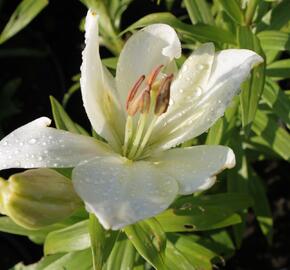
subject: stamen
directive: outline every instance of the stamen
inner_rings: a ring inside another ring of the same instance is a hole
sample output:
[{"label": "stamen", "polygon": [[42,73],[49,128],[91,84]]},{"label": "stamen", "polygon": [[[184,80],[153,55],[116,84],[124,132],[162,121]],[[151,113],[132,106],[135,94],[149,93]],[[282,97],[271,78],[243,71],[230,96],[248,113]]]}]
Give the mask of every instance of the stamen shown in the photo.
[{"label": "stamen", "polygon": [[142,115],[144,113],[148,113],[150,108],[150,99],[151,101],[150,95],[150,91],[145,90],[143,94],[141,99],[140,106],[141,111]]},{"label": "stamen", "polygon": [[155,115],[159,116],[167,111],[169,105],[170,97],[170,91],[171,83],[173,78],[173,74],[172,74],[168,76],[162,81],[157,93],[157,95],[154,113],[155,113]]},{"label": "stamen", "polygon": [[157,77],[164,65],[161,65],[152,70],[150,74],[149,75],[148,80],[147,78],[147,83],[150,89],[149,92],[151,89],[151,87],[154,82],[155,81]]},{"label": "stamen", "polygon": [[126,106],[127,111],[128,109],[130,104],[136,95],[136,94],[138,91],[141,85],[145,79],[145,75],[142,75],[137,81],[129,92],[128,97],[127,95]]}]

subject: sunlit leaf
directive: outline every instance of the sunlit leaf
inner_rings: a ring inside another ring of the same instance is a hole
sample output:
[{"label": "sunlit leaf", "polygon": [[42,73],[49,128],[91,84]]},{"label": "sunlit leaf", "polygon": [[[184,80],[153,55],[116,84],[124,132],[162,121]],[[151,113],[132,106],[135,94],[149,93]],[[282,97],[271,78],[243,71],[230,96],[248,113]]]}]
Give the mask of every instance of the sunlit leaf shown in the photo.
[{"label": "sunlit leaf", "polygon": [[46,0],[22,0],[20,4],[17,7],[0,35],[0,44],[4,43],[7,40],[13,36],[17,33],[33,20],[46,6],[49,2]]}]

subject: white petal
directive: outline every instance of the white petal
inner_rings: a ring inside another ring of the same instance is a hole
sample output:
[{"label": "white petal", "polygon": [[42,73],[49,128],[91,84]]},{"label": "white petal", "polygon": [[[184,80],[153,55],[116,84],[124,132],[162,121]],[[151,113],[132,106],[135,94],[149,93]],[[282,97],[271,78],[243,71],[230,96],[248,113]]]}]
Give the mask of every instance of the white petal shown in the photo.
[{"label": "white petal", "polygon": [[167,65],[175,58],[179,58],[181,54],[181,45],[175,30],[166,24],[152,24],[133,34],[126,43],[120,55],[116,75],[117,87],[123,107],[125,103],[129,91],[141,75],[148,75],[153,69],[162,64]]},{"label": "white petal", "polygon": [[179,194],[185,195],[186,194],[190,194],[194,192],[208,189],[214,184],[216,179],[215,175],[226,168],[231,168],[235,166],[235,156],[233,152],[230,148],[222,146],[197,146],[193,147],[172,149],[158,154],[149,159],[155,163],[157,167],[173,177],[179,182]]},{"label": "white petal", "polygon": [[171,88],[171,96],[172,104],[169,109],[174,112],[179,106],[179,102],[185,99],[193,100],[201,95],[205,88],[209,80],[213,62],[214,62],[215,49],[213,43],[205,43],[193,52],[191,56],[185,61],[180,70],[177,77],[173,82]]},{"label": "white petal", "polygon": [[179,109],[176,111],[173,104],[173,113],[169,110],[162,120],[155,128],[151,143],[156,149],[167,149],[177,145],[185,141],[201,134],[210,128],[224,113],[231,100],[239,91],[241,83],[248,77],[253,66],[263,61],[263,59],[253,51],[241,49],[232,49],[219,52],[215,55],[211,73],[209,80],[199,97],[195,99],[188,99],[184,98],[182,103],[179,104]]},{"label": "white petal", "polygon": [[83,160],[90,159],[97,156],[102,156],[110,153],[110,150],[102,143],[90,137],[79,135],[48,127],[52,121],[44,116],[35,120],[15,130],[0,141],[0,170],[11,168],[26,168],[49,167],[73,167]]},{"label": "white petal", "polygon": [[170,176],[156,169],[151,163],[142,161],[138,162],[132,162],[122,157],[107,157],[103,158],[98,158],[82,164],[76,167],[73,171],[73,182],[75,189],[78,194],[85,202],[88,210],[95,214],[104,228],[116,230],[140,220],[156,215],[167,208],[177,195],[178,189],[176,181]]},{"label": "white petal", "polygon": [[109,71],[103,66],[100,58],[99,49],[98,22],[98,17],[93,12],[89,10],[86,19],[86,24],[85,28],[86,32],[85,37],[86,46],[83,52],[83,62],[81,68],[81,81],[80,79],[83,102],[86,112],[91,123],[96,132],[103,137],[114,146],[120,146],[123,136],[125,121],[124,112],[122,111],[118,96],[115,87],[115,83],[113,78]]}]

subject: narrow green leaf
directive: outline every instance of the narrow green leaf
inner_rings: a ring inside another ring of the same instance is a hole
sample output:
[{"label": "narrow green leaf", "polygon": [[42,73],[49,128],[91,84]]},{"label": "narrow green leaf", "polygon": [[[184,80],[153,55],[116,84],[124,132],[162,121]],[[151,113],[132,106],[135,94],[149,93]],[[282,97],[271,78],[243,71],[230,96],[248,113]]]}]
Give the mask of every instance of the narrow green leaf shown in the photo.
[{"label": "narrow green leaf", "polygon": [[192,24],[201,23],[210,24],[214,24],[213,16],[212,15],[207,2],[203,0],[184,0],[184,3],[192,23]]},{"label": "narrow green leaf", "polygon": [[50,96],[50,99],[53,116],[55,123],[57,128],[60,129],[66,130],[71,132],[84,135],[88,135],[88,133],[81,127],[72,121],[68,114],[65,111],[62,106],[54,97]]},{"label": "narrow green leaf", "polygon": [[85,270],[92,269],[92,259],[90,249],[85,249],[85,250],[68,253],[63,256],[59,259],[55,261],[48,266],[40,270]]},{"label": "narrow green leaf", "polygon": [[175,241],[175,246],[188,260],[196,269],[201,269],[210,270],[212,269],[212,265],[211,260],[218,256],[216,253],[209,249],[201,245],[196,242],[195,241],[194,237],[192,236],[186,235],[188,236],[179,236],[176,242]]},{"label": "narrow green leaf", "polygon": [[251,169],[250,174],[251,181],[249,181],[249,189],[251,194],[254,199],[254,203],[253,208],[260,227],[263,233],[267,238],[270,243],[271,243],[272,239],[273,227],[273,220],[269,203],[267,196],[265,187],[261,179],[260,179]]},{"label": "narrow green leaf", "polygon": [[275,50],[277,51],[290,50],[290,34],[288,33],[283,32],[279,31],[273,31],[264,31],[257,34],[257,35],[260,40],[263,50]]},{"label": "narrow green leaf", "polygon": [[88,219],[77,223],[71,226],[58,230],[52,232],[48,234],[45,241],[44,248],[44,252],[46,255],[58,253],[64,253],[69,252],[86,249],[90,247],[90,238],[88,230]]},{"label": "narrow green leaf", "polygon": [[166,251],[166,264],[168,269],[171,270],[177,270],[175,269],[184,270],[197,270],[182,253],[177,249],[175,247],[170,241],[167,242]]},{"label": "narrow green leaf", "polygon": [[[255,117],[256,112],[258,105],[258,103],[264,88],[265,74],[265,63],[262,63],[252,71],[252,76],[247,82],[243,84],[242,88],[242,92],[240,96],[241,109],[242,115],[242,123],[245,130],[246,135],[249,135],[252,123]],[[238,39],[239,47],[242,48],[251,49],[257,52],[259,55],[264,56],[264,54],[261,48],[260,43],[256,36],[252,33],[250,29],[246,27],[238,27]]]},{"label": "narrow green leaf", "polygon": [[238,1],[232,0],[231,1],[225,0],[218,0],[219,2],[222,6],[226,13],[229,15],[232,20],[238,24],[242,24],[244,20],[242,11],[237,2]]},{"label": "narrow green leaf", "polygon": [[0,35],[0,44],[4,43],[7,40],[13,36],[17,33],[27,25],[45,8],[49,1],[45,0],[22,0],[20,4],[19,4],[14,12]]},{"label": "narrow green leaf", "polygon": [[159,224],[151,219],[152,220],[147,220],[139,222],[133,225],[127,226],[124,230],[128,238],[132,243],[135,247],[141,256],[145,259],[153,266],[159,270],[166,269],[164,259],[165,235]]},{"label": "narrow green leaf", "polygon": [[[227,176],[227,188],[229,192],[238,192],[248,194],[248,180],[249,182],[248,173],[248,169],[247,158],[244,151],[241,137],[237,129],[232,133],[232,139],[229,146],[233,149],[236,157],[236,166],[232,169],[228,171]],[[245,215],[248,210],[240,211],[242,219],[241,223],[234,226],[233,230],[235,242],[238,247],[240,247],[242,241],[242,237],[245,229]]]},{"label": "narrow green leaf", "polygon": [[280,88],[278,84],[273,81],[269,79],[266,80],[265,88],[263,92],[262,98],[278,117],[282,119],[283,122],[289,125],[290,125],[290,110],[289,112],[290,104],[290,100],[287,96]]},{"label": "narrow green leaf", "polygon": [[65,226],[61,224],[56,224],[49,226],[46,227],[42,229],[34,230],[29,230],[22,227],[13,222],[9,217],[0,217],[0,231],[13,234],[27,236],[37,243],[43,243],[48,233],[54,230],[62,229]]},{"label": "narrow green leaf", "polygon": [[39,262],[33,264],[27,265],[22,264],[24,263],[19,263],[12,268],[8,269],[11,270],[43,270],[51,264],[63,256],[63,254],[55,254],[57,255],[46,256],[42,258]]},{"label": "narrow green leaf", "polygon": [[136,251],[134,247],[124,234],[122,234],[116,242],[104,268],[104,270],[115,270],[113,269],[123,270],[132,269],[134,265],[136,256]]},{"label": "narrow green leaf", "polygon": [[273,150],[276,153],[285,160],[290,161],[290,146],[289,142],[290,140],[290,136],[288,132],[282,128],[278,126],[275,120],[263,112],[258,110],[253,124],[252,129],[259,137],[256,137],[255,142],[266,146]]},{"label": "narrow green leaf", "polygon": [[279,30],[290,21],[290,11],[289,13],[290,7],[290,1],[286,0],[279,2],[273,9],[272,8],[269,12],[265,17],[267,16],[269,18],[267,23],[265,28],[263,29],[270,30]]},{"label": "narrow green leaf", "polygon": [[290,78],[290,59],[284,59],[272,63],[267,66],[266,75],[267,75],[276,79],[280,80]]},{"label": "narrow green leaf", "polygon": [[165,13],[153,13],[142,18],[130,26],[121,33],[122,34],[136,29],[142,27],[155,23],[165,23],[171,26],[177,30],[180,34],[197,41],[206,42],[204,41],[219,42],[232,44],[236,44],[234,35],[230,32],[219,27],[208,25],[198,24],[193,26],[182,22],[170,13],[163,12]]},{"label": "narrow green leaf", "polygon": [[109,58],[106,58],[102,60],[103,63],[106,67],[116,70],[118,59],[117,57],[113,57]]}]

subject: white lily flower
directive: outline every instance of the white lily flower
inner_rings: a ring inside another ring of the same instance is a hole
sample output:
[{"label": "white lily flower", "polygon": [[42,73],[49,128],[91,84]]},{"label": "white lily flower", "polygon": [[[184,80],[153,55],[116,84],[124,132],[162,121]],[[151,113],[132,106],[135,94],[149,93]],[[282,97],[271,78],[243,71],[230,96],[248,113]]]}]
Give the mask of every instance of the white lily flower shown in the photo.
[{"label": "white lily flower", "polygon": [[105,229],[119,229],[127,225],[155,215],[166,209],[178,195],[189,194],[210,188],[215,182],[215,175],[226,168],[232,168],[235,164],[235,156],[230,148],[223,146],[198,146],[183,148],[169,149],[208,130],[223,114],[230,101],[237,93],[241,84],[248,76],[252,67],[264,60],[253,51],[241,49],[231,49],[215,52],[213,44],[205,44],[199,48],[187,59],[178,74],[173,61],[181,55],[181,46],[177,34],[170,26],[163,24],[154,24],[146,27],[132,35],[125,45],[120,55],[115,79],[103,65],[99,53],[98,16],[89,10],[86,20],[86,46],[83,52],[83,63],[81,69],[81,90],[85,109],[92,126],[108,143],[104,143],[92,138],[48,127],[51,121],[47,118],[40,118],[12,132],[0,142],[0,169],[15,168],[60,167],[74,167],[72,179],[76,191],[83,200],[88,210],[96,215]]}]

